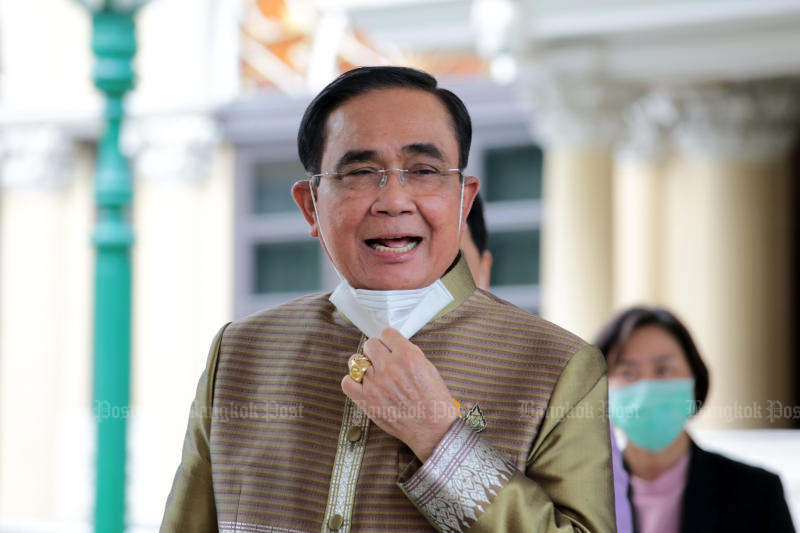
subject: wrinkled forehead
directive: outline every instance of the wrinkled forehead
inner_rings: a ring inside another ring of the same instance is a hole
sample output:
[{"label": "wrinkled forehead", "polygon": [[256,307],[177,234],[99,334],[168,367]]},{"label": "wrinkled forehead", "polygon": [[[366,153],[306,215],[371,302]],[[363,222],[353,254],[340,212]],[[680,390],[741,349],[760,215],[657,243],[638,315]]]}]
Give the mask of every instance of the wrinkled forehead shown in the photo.
[{"label": "wrinkled forehead", "polygon": [[334,156],[337,160],[347,153],[358,155],[363,159],[391,155],[427,155],[446,160],[458,157],[459,144],[453,119],[445,104],[434,94],[420,89],[400,88],[378,88],[349,98],[330,111],[325,121],[322,163]]}]

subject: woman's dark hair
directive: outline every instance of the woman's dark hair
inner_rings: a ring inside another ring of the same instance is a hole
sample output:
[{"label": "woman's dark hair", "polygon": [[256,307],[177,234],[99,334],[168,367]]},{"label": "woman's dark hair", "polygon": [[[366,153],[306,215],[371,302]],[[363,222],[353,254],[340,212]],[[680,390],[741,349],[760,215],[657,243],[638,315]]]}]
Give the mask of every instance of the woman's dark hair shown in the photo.
[{"label": "woman's dark hair", "polygon": [[487,249],[488,237],[483,210],[482,201],[479,194],[475,196],[470,212],[469,212],[467,219],[468,228],[473,241],[479,253],[482,254]]},{"label": "woman's dark hair", "polygon": [[681,347],[694,376],[695,382],[695,389],[694,393],[696,402],[696,413],[706,400],[709,388],[709,373],[687,328],[675,315],[663,308],[633,307],[622,312],[605,325],[596,339],[595,343],[605,356],[610,366],[615,361],[623,347],[637,329],[646,326],[658,326],[671,335]]},{"label": "woman's dark hair", "polygon": [[450,91],[437,87],[437,80],[432,76],[424,72],[406,67],[388,66],[372,66],[353,69],[342,74],[323,89],[312,101],[307,108],[301,121],[297,139],[299,157],[306,171],[311,174],[320,174],[321,159],[326,138],[326,121],[331,112],[348,100],[354,97],[376,89],[393,88],[407,88],[423,90],[438,97],[451,116],[456,138],[459,145],[459,168],[463,170],[467,165],[472,133],[471,121],[466,108],[461,100]]}]

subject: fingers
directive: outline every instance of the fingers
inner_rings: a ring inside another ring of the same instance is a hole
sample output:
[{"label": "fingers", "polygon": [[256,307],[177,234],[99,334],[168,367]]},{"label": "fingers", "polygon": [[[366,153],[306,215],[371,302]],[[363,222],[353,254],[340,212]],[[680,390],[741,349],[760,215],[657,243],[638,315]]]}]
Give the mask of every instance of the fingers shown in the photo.
[{"label": "fingers", "polygon": [[352,379],[349,375],[345,375],[341,382],[341,388],[345,395],[355,402],[361,401],[363,394],[363,385],[359,383]]},{"label": "fingers", "polygon": [[386,356],[387,357],[391,355],[391,351],[387,345],[379,338],[371,338],[366,341],[363,346],[363,354],[367,356],[379,372],[384,368]]},{"label": "fingers", "polygon": [[[391,328],[386,328],[382,330],[378,339],[386,348],[392,356],[392,362],[403,360],[413,365],[417,365],[427,360],[419,347],[403,336],[398,330]],[[382,365],[377,368],[382,371]]]},{"label": "fingers", "polygon": [[[342,380],[342,390],[351,398],[363,396],[365,384],[368,388],[381,383],[380,388],[386,387],[386,383],[382,383],[381,377],[390,376],[390,381],[400,381],[399,385],[408,385],[409,368],[415,376],[419,372],[420,368],[414,366],[413,362],[418,360],[417,356],[421,355],[424,361],[424,354],[397,330],[392,328],[385,328],[377,338],[370,338],[363,344],[363,354],[356,353],[349,356],[347,365],[348,373]],[[364,370],[361,382],[356,382],[349,372],[353,365],[353,361],[361,357],[366,357],[371,364]],[[400,379],[401,375],[406,378]]]},{"label": "fingers", "polygon": [[387,348],[391,353],[401,348],[406,344],[411,344],[411,342],[402,335],[397,329],[391,328],[384,328],[380,334],[379,339]]}]

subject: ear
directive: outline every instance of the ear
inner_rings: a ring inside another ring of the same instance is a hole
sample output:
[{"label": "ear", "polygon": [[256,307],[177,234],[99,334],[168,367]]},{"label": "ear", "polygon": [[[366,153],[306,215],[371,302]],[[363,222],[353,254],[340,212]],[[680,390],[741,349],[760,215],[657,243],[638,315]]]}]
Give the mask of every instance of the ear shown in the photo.
[{"label": "ear", "polygon": [[310,227],[309,235],[313,237],[318,237],[319,235],[315,209],[313,200],[311,195],[313,194],[309,180],[299,180],[293,186],[291,192],[292,196]]},{"label": "ear", "polygon": [[464,179],[463,207],[461,225],[463,232],[467,226],[467,218],[472,206],[474,200],[478,193],[480,187],[480,183],[477,177],[473,176],[465,176]]}]

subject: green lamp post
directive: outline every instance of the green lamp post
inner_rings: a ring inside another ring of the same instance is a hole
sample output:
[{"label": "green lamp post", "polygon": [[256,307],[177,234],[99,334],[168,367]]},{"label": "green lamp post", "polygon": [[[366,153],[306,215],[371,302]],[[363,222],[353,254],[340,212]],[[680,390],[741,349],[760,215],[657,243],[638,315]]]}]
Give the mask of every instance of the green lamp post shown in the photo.
[{"label": "green lamp post", "polygon": [[93,239],[96,250],[94,328],[94,366],[93,389],[97,434],[95,521],[95,531],[99,533],[121,533],[125,530],[127,420],[130,409],[131,268],[130,251],[134,235],[127,216],[132,199],[132,180],[127,161],[120,149],[120,131],[123,118],[123,97],[134,85],[134,71],[131,63],[136,51],[134,13],[145,1],[77,0],[92,13],[92,47],[96,60],[93,75],[95,85],[105,96],[105,129],[99,144],[94,182],[97,216]]}]

